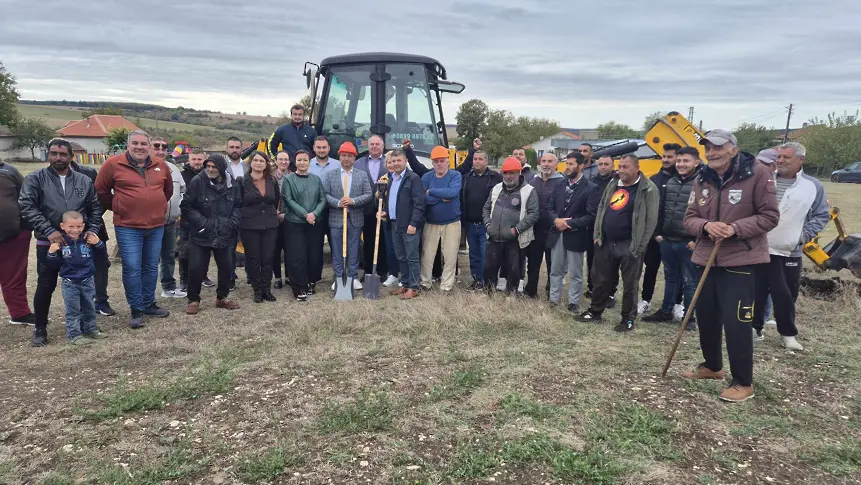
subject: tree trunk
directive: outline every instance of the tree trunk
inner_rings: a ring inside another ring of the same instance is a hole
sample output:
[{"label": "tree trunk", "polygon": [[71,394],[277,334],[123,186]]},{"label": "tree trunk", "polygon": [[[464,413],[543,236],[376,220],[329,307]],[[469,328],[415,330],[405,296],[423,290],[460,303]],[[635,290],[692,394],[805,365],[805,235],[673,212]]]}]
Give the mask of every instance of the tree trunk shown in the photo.
[{"label": "tree trunk", "polygon": [[30,147],[31,154],[31,158],[32,160],[36,160],[35,154],[34,147]]}]

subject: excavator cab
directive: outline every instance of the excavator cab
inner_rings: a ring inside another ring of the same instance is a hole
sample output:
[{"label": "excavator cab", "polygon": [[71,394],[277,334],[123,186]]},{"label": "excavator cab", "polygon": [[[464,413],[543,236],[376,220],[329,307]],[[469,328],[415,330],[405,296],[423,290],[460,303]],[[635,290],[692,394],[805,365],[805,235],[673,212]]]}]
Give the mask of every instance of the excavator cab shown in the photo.
[{"label": "excavator cab", "polygon": [[304,73],[309,88],[313,88],[312,124],[318,133],[327,137],[334,151],[346,140],[356,144],[360,156],[366,153],[368,139],[375,134],[384,138],[386,148],[400,147],[402,139],[410,139],[414,150],[420,158],[427,158],[435,145],[448,146],[443,113],[441,92],[458,94],[464,90],[463,84],[448,81],[444,67],[434,59],[422,56],[394,53],[362,53],[328,57],[319,64],[306,63]]}]

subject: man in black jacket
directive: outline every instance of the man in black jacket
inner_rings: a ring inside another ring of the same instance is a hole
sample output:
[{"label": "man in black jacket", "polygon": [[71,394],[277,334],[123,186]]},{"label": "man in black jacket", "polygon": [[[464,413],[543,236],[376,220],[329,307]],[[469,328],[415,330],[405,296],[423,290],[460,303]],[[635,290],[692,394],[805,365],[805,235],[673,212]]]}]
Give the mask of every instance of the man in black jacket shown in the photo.
[{"label": "man in black jacket", "polygon": [[[183,292],[187,291],[188,285],[188,266],[189,229],[180,216],[179,225],[179,239],[177,248],[179,264],[180,283],[179,287]],[[183,168],[181,174],[187,189],[193,179],[203,170],[206,153],[202,152],[193,152],[188,154],[177,157],[177,164],[183,163]],[[216,286],[207,275],[203,280],[202,286],[207,288]]]},{"label": "man in black jacket", "polygon": [[280,150],[284,150],[288,152],[290,156],[290,172],[296,171],[295,160],[295,152],[301,149],[312,152],[317,133],[311,125],[305,121],[305,107],[300,104],[295,104],[290,108],[291,119],[291,123],[281,126],[274,132],[269,141],[269,152],[273,157]]},{"label": "man in black jacket", "polygon": [[[616,173],[614,169],[614,161],[612,157],[606,155],[600,157],[594,165],[597,167],[595,175],[588,179],[595,185],[600,198],[609,183],[614,177]],[[590,245],[587,249],[586,253],[587,271],[587,287],[586,298],[592,299],[593,282],[591,272],[594,256],[594,245]],[[607,308],[611,308],[615,306],[615,294],[618,288],[618,274],[615,274],[612,291]],[[588,176],[584,172],[584,176]]]},{"label": "man in black jacket", "polygon": [[584,253],[592,244],[592,230],[601,196],[596,185],[587,179],[582,173],[586,159],[579,153],[572,153],[566,160],[565,176],[567,181],[557,189],[550,201],[548,209],[553,226],[547,236],[547,246],[552,252],[552,262],[550,266],[550,306],[557,306],[560,302],[566,271],[569,276],[568,311],[577,314],[582,290]]},{"label": "man in black jacket", "polygon": [[[638,305],[638,314],[642,315],[651,310],[651,300],[654,294],[657,276],[661,263],[661,249],[656,237],[658,232],[662,226],[662,216],[663,212],[661,209],[655,232],[647,247],[643,262],[644,268],[643,281],[641,295],[641,300]],[[681,146],[674,143],[667,143],[663,145],[662,166],[661,170],[650,178],[658,189],[660,198],[660,206],[664,204],[664,195],[667,182],[677,174],[675,168],[677,153]]]},{"label": "man in black jacket", "polygon": [[[486,152],[476,148],[473,154],[473,169],[463,176],[461,202],[461,215],[466,234],[469,252],[470,269],[473,280],[470,290],[483,290],[485,280],[484,269],[486,254],[487,234],[482,215],[484,204],[490,195],[492,187],[502,182],[502,175],[488,168],[488,157]],[[473,146],[480,145],[480,140],[476,139]]]},{"label": "man in black jacket", "polygon": [[[542,261],[546,261],[548,275],[552,270],[551,249],[546,242],[553,223],[553,218],[548,210],[558,188],[565,186],[567,182],[565,176],[558,172],[558,159],[553,153],[544,153],[539,160],[539,174],[528,183],[535,188],[539,202],[539,219],[533,227],[534,239],[524,251],[527,261],[527,280],[524,293],[531,298],[537,298],[538,282]],[[550,281],[548,277],[545,290],[549,297],[550,287]]]},{"label": "man in black jacket", "polygon": [[48,249],[52,243],[66,245],[60,226],[63,214],[68,211],[80,212],[85,218],[85,237],[89,233],[97,236],[101,230],[103,209],[99,202],[92,180],[87,176],[71,169],[72,147],[70,142],[59,138],[50,141],[48,145],[48,167],[33,172],[26,177],[19,198],[19,203],[22,218],[33,228],[37,241],[37,287],[34,295],[35,327],[31,345],[40,348],[48,343],[47,332],[48,313],[59,272],[46,264]]},{"label": "man in black jacket", "polygon": [[232,281],[232,258],[233,244],[237,237],[240,219],[240,188],[227,174],[228,162],[222,154],[213,154],[206,159],[203,171],[191,181],[181,204],[182,217],[189,229],[189,278],[187,295],[189,302],[186,313],[190,315],[198,314],[202,282],[209,264],[211,254],[214,255],[218,272],[218,284],[216,292],[216,307],[231,310],[239,309],[239,304],[227,299]]},{"label": "man in black jacket", "polygon": [[421,240],[421,230],[424,222],[425,204],[425,190],[421,178],[413,171],[406,170],[406,154],[401,149],[390,152],[390,163],[392,174],[385,190],[382,217],[388,217],[394,248],[400,269],[402,286],[391,291],[391,295],[400,295],[401,299],[412,299],[418,296],[420,273],[420,256],[419,247]]}]

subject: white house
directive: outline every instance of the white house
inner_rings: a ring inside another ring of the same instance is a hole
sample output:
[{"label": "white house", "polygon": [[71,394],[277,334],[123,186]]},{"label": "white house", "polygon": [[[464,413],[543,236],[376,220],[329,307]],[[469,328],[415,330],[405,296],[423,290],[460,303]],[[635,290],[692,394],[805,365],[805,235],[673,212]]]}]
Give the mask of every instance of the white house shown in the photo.
[{"label": "white house", "polygon": [[[3,125],[0,125],[0,160],[23,159],[31,159],[31,154],[29,148],[17,149],[13,149],[12,147],[18,137],[7,127]],[[35,152],[37,157],[43,156],[43,150],[38,148]]]}]

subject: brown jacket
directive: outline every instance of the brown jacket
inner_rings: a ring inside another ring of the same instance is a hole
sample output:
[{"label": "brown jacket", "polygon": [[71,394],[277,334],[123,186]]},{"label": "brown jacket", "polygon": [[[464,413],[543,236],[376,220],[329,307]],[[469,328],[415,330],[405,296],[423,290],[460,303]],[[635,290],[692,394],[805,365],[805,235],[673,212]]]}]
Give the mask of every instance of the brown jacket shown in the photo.
[{"label": "brown jacket", "polygon": [[173,192],[173,184],[170,169],[165,163],[148,158],[143,168],[143,175],[130,162],[126,153],[109,157],[99,170],[95,186],[101,204],[105,210],[111,210],[114,214],[114,226],[142,229],[149,229],[164,226],[167,203]]},{"label": "brown jacket", "polygon": [[715,245],[704,229],[705,223],[718,221],[730,224],[734,227],[736,235],[722,242],[714,263],[718,267],[734,267],[765,263],[770,261],[767,233],[777,226],[780,217],[776,195],[776,188],[772,172],[762,164],[756,162],[752,155],[742,152],[732,162],[732,171],[726,180],[721,183],[721,177],[708,166],[703,167],[693,187],[684,219],[684,225],[688,232],[697,238],[692,260],[697,265],[705,265]]}]

